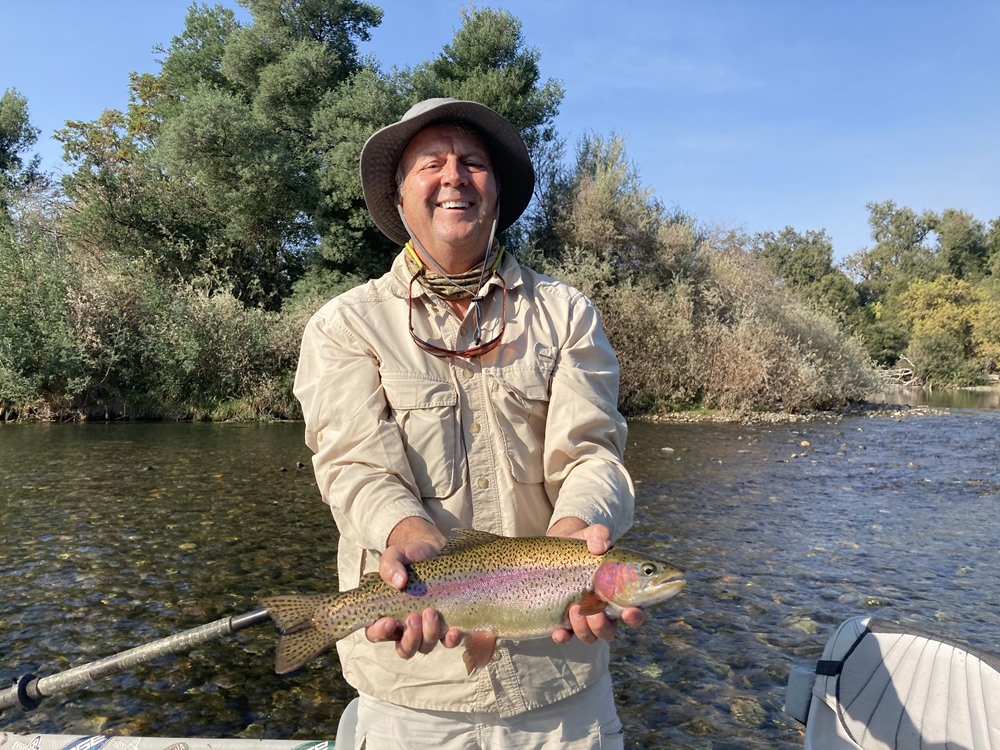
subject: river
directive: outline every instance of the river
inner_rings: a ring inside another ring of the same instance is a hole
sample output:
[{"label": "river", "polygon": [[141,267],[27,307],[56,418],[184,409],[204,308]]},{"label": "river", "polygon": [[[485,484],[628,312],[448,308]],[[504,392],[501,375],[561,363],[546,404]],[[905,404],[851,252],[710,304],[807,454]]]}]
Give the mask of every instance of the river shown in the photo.
[{"label": "river", "polygon": [[[686,568],[689,586],[679,596],[651,611],[642,629],[622,630],[613,646],[613,675],[629,748],[801,748],[802,728],[780,710],[792,660],[816,657],[837,623],[860,613],[918,625],[993,651],[1000,638],[1000,533],[997,528],[999,410],[960,408],[913,408],[787,424],[632,424],[627,459],[638,489],[637,521],[626,542]],[[336,589],[335,528],[314,484],[300,425],[126,424],[0,425],[0,686],[29,671],[44,676],[225,616],[254,610],[259,597],[279,593]],[[298,739],[332,737],[349,692],[334,656],[322,657],[297,674],[273,675],[274,628],[265,624],[93,684],[68,696],[50,698],[29,714],[12,708],[0,716],[0,729],[17,733],[90,733]]]}]

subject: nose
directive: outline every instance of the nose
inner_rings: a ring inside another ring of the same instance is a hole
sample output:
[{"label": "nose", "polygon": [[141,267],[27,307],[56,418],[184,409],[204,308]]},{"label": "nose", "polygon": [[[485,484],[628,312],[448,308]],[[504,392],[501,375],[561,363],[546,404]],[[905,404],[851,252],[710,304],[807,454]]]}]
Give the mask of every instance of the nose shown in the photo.
[{"label": "nose", "polygon": [[469,171],[457,156],[449,156],[446,160],[441,173],[441,177],[443,185],[449,185],[464,184],[468,182]]}]

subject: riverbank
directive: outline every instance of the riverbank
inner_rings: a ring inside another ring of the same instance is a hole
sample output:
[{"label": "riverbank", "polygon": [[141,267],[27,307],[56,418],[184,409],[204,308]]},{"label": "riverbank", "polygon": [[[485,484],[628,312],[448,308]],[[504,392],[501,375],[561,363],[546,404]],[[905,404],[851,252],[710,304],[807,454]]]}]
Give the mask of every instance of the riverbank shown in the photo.
[{"label": "riverbank", "polygon": [[767,424],[785,424],[825,420],[834,421],[853,416],[884,417],[898,418],[916,415],[937,414],[944,413],[943,409],[926,405],[915,405],[866,402],[828,410],[814,410],[794,412],[741,412],[705,411],[671,412],[640,418],[636,421],[647,421],[653,423],[670,423]]},{"label": "riverbank", "polygon": [[901,418],[945,413],[947,409],[958,408],[985,409],[1000,409],[1000,385],[939,389],[904,386],[889,387],[871,396],[870,400],[848,404],[844,406],[819,410],[736,412],[732,411],[695,409],[685,411],[667,412],[637,417],[634,421],[692,423],[783,424],[824,420],[837,420],[853,416]]}]

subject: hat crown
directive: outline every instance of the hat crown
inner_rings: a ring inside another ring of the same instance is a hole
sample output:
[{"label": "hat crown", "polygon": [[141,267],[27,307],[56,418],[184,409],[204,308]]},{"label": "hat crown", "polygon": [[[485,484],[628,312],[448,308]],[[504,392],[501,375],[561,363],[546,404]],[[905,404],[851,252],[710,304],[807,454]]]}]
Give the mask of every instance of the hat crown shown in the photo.
[{"label": "hat crown", "polygon": [[453,98],[438,97],[440,98],[432,98],[420,101],[410,107],[402,117],[399,122],[406,122],[444,105],[452,103],[457,103],[461,101]]}]

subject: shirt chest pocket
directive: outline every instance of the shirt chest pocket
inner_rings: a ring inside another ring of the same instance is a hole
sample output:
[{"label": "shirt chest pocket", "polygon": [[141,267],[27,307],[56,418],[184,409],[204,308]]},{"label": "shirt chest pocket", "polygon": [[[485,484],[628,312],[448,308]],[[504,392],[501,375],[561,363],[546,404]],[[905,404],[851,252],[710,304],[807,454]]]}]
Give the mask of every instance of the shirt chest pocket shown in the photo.
[{"label": "shirt chest pocket", "polygon": [[506,458],[513,477],[521,483],[540,483],[544,481],[544,442],[549,403],[552,362],[542,358],[539,364],[531,367],[490,369],[490,395],[497,423],[504,442]]},{"label": "shirt chest pocket", "polygon": [[458,398],[454,387],[449,383],[407,373],[398,375],[382,373],[382,383],[391,414],[399,428],[408,464],[422,498],[447,498],[459,488],[461,465],[459,423],[457,411]]}]

